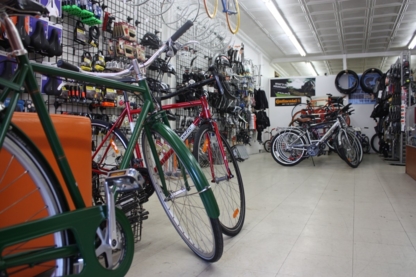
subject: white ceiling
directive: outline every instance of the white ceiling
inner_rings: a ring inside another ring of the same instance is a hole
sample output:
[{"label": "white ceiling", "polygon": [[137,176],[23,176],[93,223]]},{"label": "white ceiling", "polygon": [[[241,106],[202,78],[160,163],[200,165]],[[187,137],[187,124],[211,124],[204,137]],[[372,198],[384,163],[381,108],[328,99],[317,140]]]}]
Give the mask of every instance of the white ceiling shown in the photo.
[{"label": "white ceiling", "polygon": [[[386,72],[392,63],[396,61],[401,51],[407,51],[407,46],[415,33],[416,27],[416,0],[272,0],[284,18],[306,53],[306,57],[301,57],[287,36],[271,14],[262,0],[239,0],[241,13],[241,30],[260,46],[268,57],[272,59],[275,67],[281,76],[307,76],[312,74],[309,68],[305,66],[305,61],[311,61],[319,75],[335,75],[344,69],[344,62],[347,68],[360,74],[369,68],[377,68]],[[412,68],[416,68],[416,60],[412,59]]]}]

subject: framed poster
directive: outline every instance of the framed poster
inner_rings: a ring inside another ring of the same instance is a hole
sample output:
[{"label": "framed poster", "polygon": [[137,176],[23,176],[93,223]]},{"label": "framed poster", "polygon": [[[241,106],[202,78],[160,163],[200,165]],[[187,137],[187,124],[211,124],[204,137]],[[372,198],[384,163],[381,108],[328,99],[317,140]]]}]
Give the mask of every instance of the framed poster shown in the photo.
[{"label": "framed poster", "polygon": [[270,97],[291,97],[298,96],[296,97],[307,96],[315,96],[315,78],[289,78],[285,79],[270,79],[270,93],[271,93]]}]

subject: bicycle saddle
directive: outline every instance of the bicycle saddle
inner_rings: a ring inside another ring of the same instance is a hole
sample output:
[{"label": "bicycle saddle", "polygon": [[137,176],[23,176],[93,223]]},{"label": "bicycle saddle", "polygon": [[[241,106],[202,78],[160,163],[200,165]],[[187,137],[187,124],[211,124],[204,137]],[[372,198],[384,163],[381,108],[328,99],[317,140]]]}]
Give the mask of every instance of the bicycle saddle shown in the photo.
[{"label": "bicycle saddle", "polygon": [[18,16],[16,27],[23,44],[26,49],[30,46],[30,37],[26,31],[25,26],[25,17],[23,16]]},{"label": "bicycle saddle", "polygon": [[14,14],[19,13],[26,15],[36,15],[40,14],[44,15],[48,14],[48,11],[45,6],[35,1],[31,0],[0,0],[0,5],[2,5],[6,6],[10,8]]},{"label": "bicycle saddle", "polygon": [[43,92],[48,95],[53,95],[58,96],[60,95],[62,91],[60,90],[58,90],[58,82],[56,77],[49,77],[49,79],[45,86],[44,85]]},{"label": "bicycle saddle", "polygon": [[39,51],[48,52],[49,46],[48,40],[46,39],[44,27],[43,22],[39,19],[36,23],[34,32],[31,36],[30,45],[37,51]]},{"label": "bicycle saddle", "polygon": [[49,39],[48,37],[49,48],[47,52],[48,56],[50,57],[57,56],[61,56],[62,54],[62,47],[60,43],[59,45],[59,36],[58,32],[54,27],[51,32]]}]

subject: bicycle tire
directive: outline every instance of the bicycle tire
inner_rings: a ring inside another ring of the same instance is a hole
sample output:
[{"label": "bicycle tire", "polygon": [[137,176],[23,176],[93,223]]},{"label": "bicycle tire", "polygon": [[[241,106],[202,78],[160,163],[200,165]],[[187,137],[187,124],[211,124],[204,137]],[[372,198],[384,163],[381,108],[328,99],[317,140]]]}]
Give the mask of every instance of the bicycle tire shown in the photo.
[{"label": "bicycle tire", "polygon": [[204,7],[208,17],[212,19],[213,18],[215,17],[218,9],[218,0],[204,0]]},{"label": "bicycle tire", "polygon": [[[6,135],[4,143],[0,153],[0,157],[2,164],[0,167],[0,191],[2,194],[0,206],[0,229],[25,222],[35,220],[69,211],[69,208],[58,180],[56,176],[44,157],[37,149],[34,145],[25,135],[15,128],[11,128]],[[40,245],[40,249],[60,247],[70,244],[67,231],[62,231],[39,238],[31,239],[13,246],[8,247],[2,251],[1,256],[2,259],[17,252],[20,253],[24,250],[30,252],[34,251]],[[70,258],[63,258],[55,261],[46,261],[40,264],[29,264],[18,267],[6,269],[6,275],[8,276],[16,270],[25,276],[33,276],[47,272],[51,274],[55,273],[59,276],[70,274],[72,269],[72,263]],[[54,267],[56,272],[50,272]],[[22,220],[23,215],[27,216]],[[20,182],[14,178],[19,178]]]},{"label": "bicycle tire", "polygon": [[306,152],[305,150],[286,149],[286,144],[295,142],[299,140],[303,146],[306,145],[306,141],[304,137],[299,133],[293,130],[289,131],[283,131],[275,135],[271,143],[271,154],[274,160],[278,163],[284,166],[294,166],[302,161]]},{"label": "bicycle tire", "polygon": [[227,10],[226,15],[226,19],[228,27],[231,33],[234,34],[238,33],[240,26],[240,12],[238,0],[228,0],[226,10]]},{"label": "bicycle tire", "polygon": [[269,153],[270,153],[271,149],[271,140],[269,139],[270,140],[266,140],[263,144],[264,150]]},{"label": "bicycle tire", "polygon": [[223,78],[221,77],[220,81],[222,86],[224,90],[224,94],[228,99],[233,100],[237,99],[239,96],[239,92],[238,87],[235,83],[231,81],[221,80]]},{"label": "bicycle tire", "polygon": [[[155,189],[156,194],[169,219],[176,230],[183,240],[194,253],[202,259],[209,262],[213,262],[217,261],[221,258],[223,251],[223,239],[219,219],[210,217],[208,215],[207,205],[217,205],[211,202],[216,198],[211,194],[212,198],[207,200],[211,193],[209,189],[200,194],[195,188],[202,183],[196,184],[196,182],[206,179],[192,154],[187,151],[182,141],[169,129],[165,128],[160,124],[155,124],[147,135],[142,135],[142,144],[144,161],[149,169],[149,174]],[[167,187],[166,195],[161,184],[161,179],[164,179]],[[158,172],[157,165],[161,163],[161,157],[163,162],[160,169],[164,172]],[[187,188],[184,187],[184,183],[193,183]],[[189,159],[189,163],[183,163],[181,159]],[[153,143],[151,146],[148,137],[149,135]],[[161,133],[163,132],[167,136],[171,136],[167,139]],[[164,154],[174,152],[167,156]],[[209,183],[205,180],[205,185]],[[187,220],[190,219],[189,226]]]},{"label": "bicycle tire", "polygon": [[371,139],[371,147],[375,153],[380,153],[379,148],[380,150],[380,139],[378,135],[379,134],[374,134]]},{"label": "bicycle tire", "polygon": [[[108,165],[98,161],[97,156],[98,155],[96,147],[101,143],[106,143],[99,140],[100,137],[105,138],[112,125],[112,124],[106,121],[91,119],[93,154],[92,166],[93,170],[92,174],[93,202],[96,205],[105,204],[104,188],[102,186],[104,183],[104,178],[106,178],[109,171],[119,169],[118,167],[130,141],[125,136],[122,131],[116,128],[113,129],[111,137],[106,138],[113,141],[117,148],[122,148],[122,150],[118,149],[121,154],[117,156],[113,147],[105,146],[102,147],[98,150],[105,150],[101,152],[110,158],[107,159],[106,157],[102,157],[104,161],[106,161],[115,157],[115,160],[119,159],[118,161],[114,161]],[[145,182],[144,187],[147,197],[150,197],[154,192],[153,186],[147,182]],[[130,166],[134,168],[134,157],[131,162]]]},{"label": "bicycle tire", "polygon": [[[246,206],[245,203],[245,196],[243,182],[237,161],[226,139],[221,134],[220,137],[233,178],[226,180],[227,174],[224,164],[224,158],[219,150],[218,141],[212,126],[205,124],[200,127],[195,136],[193,147],[193,155],[197,160],[202,170],[210,183],[220,209],[220,223],[223,234],[230,236],[236,236],[241,230],[244,223]],[[209,154],[213,159],[213,164],[210,166]],[[215,178],[221,179],[217,182]]]},{"label": "bicycle tire", "polygon": [[355,135],[341,129],[338,134],[334,145],[340,158],[346,162],[350,167],[354,168],[358,167],[362,160],[362,151],[361,144],[358,139]]},{"label": "bicycle tire", "polygon": [[307,109],[308,105],[309,104],[303,103],[299,103],[295,105],[292,109],[291,114],[292,119],[296,113],[303,110]]},{"label": "bicycle tire", "polygon": [[363,141],[362,142],[363,153],[368,154],[370,153],[370,141],[368,137],[369,136],[364,135],[362,138]]}]

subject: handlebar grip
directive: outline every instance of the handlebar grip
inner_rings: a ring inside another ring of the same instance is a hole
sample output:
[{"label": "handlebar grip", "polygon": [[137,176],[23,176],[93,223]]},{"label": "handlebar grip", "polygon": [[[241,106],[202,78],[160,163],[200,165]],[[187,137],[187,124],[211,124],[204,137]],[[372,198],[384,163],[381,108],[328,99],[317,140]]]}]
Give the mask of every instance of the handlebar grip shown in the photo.
[{"label": "handlebar grip", "polygon": [[58,60],[57,65],[58,67],[69,70],[79,72],[79,68],[76,66],[62,60]]},{"label": "handlebar grip", "polygon": [[171,38],[172,41],[175,41],[184,34],[187,30],[193,26],[193,22],[189,20],[172,35]]}]

